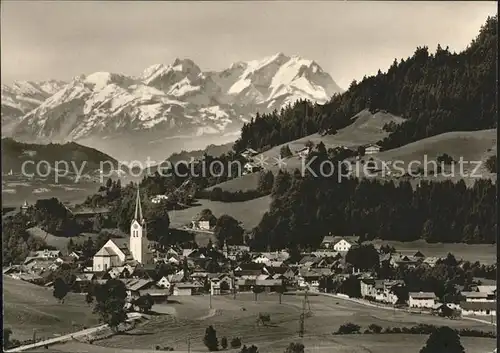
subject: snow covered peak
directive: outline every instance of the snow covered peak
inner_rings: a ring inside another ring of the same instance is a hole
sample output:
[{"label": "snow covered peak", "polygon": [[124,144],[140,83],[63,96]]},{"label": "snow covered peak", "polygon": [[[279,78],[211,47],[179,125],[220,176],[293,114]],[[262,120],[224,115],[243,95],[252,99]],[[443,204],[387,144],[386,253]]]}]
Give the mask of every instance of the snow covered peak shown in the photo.
[{"label": "snow covered peak", "polygon": [[2,127],[8,119],[13,118],[13,137],[30,140],[89,139],[99,142],[102,137],[113,139],[128,134],[141,134],[148,140],[155,138],[170,138],[179,134],[190,136],[195,132],[228,134],[236,131],[257,112],[268,112],[303,98],[324,103],[335,93],[341,91],[332,79],[316,62],[297,56],[288,56],[280,52],[261,59],[235,63],[225,70],[203,72],[192,60],[177,58],[170,64],[155,64],[146,69],[136,78],[108,72],[97,72],[76,77],[67,84],[55,81],[35,82],[20,82],[10,86],[2,86]]},{"label": "snow covered peak", "polygon": [[188,59],[182,59],[176,58],[173,64],[172,63],[172,68],[177,71],[189,72],[194,71],[198,73],[202,72],[201,71],[200,69],[192,60]]},{"label": "snow covered peak", "polygon": [[106,72],[96,72],[87,76],[82,80],[84,84],[92,85],[94,90],[102,90],[107,86],[111,84],[115,84],[119,86],[127,86],[133,83],[133,79],[123,75]]}]

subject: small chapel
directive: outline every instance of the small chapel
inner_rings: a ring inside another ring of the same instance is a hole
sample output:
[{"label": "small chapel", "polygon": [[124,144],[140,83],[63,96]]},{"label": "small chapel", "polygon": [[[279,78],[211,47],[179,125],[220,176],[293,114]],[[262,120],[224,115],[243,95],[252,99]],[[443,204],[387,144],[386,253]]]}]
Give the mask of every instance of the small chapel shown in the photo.
[{"label": "small chapel", "polygon": [[109,239],[99,251],[93,256],[93,271],[97,272],[106,271],[113,267],[124,266],[122,265],[135,263],[144,264],[149,264],[153,263],[153,258],[147,237],[147,231],[146,222],[143,216],[142,211],[139,189],[137,191],[134,217],[131,222],[129,238],[117,238]]}]

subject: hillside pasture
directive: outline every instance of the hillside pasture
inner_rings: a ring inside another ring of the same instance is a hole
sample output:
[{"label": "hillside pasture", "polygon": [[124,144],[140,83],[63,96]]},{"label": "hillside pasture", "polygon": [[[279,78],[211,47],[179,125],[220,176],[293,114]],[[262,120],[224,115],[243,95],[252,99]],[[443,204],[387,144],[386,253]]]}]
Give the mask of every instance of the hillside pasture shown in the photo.
[{"label": "hillside pasture", "polygon": [[[305,353],[386,353],[390,350],[395,352],[418,353],[425,343],[429,335],[391,334],[385,334],[383,335],[356,335],[330,336],[325,340],[306,335],[302,340],[295,336],[271,343],[263,345],[258,345],[260,353],[281,353],[290,342],[302,342],[305,346]],[[74,342],[49,347],[45,352],[50,353],[62,352],[75,353],[117,353],[116,348],[99,346]],[[496,345],[495,339],[462,337],[461,342],[467,353],[492,353]],[[158,353],[154,348],[147,347],[139,349],[124,348],[120,348],[119,352],[124,353]],[[195,353],[208,352],[204,346],[202,349],[196,350],[191,349],[190,352]],[[188,353],[187,348],[187,344],[184,348],[175,351],[172,353]],[[228,349],[223,352],[232,353],[239,353],[241,349]]]},{"label": "hillside pasture", "polygon": [[47,245],[58,249],[64,254],[68,253],[67,247],[70,240],[71,239],[75,245],[77,244],[81,244],[89,238],[95,241],[99,235],[96,233],[83,233],[77,236],[71,237],[56,236],[52,234],[45,231],[38,227],[32,227],[27,230],[29,234],[44,240]]},{"label": "hillside pasture", "polygon": [[[266,158],[267,163],[266,168],[276,173],[279,169],[274,158],[280,156],[280,150],[283,146],[288,145],[293,154],[303,148],[309,140],[315,144],[323,142],[327,149],[342,146],[356,149],[358,146],[371,143],[375,143],[388,135],[388,132],[384,131],[383,127],[386,123],[393,122],[397,124],[401,123],[404,119],[385,112],[379,112],[372,114],[367,110],[363,110],[352,118],[352,124],[340,130],[334,135],[328,135],[322,136],[317,133],[273,147],[261,154]],[[257,188],[258,182],[258,173],[252,173],[219,184],[209,188],[218,187],[228,191],[251,190]],[[285,160],[286,164],[285,169],[291,171],[302,167],[302,160],[295,155]],[[258,154],[255,158],[259,158]]]},{"label": "hillside pasture", "polygon": [[264,213],[268,211],[271,200],[270,196],[265,196],[259,198],[247,201],[230,203],[206,200],[199,200],[199,205],[181,210],[175,210],[169,212],[171,227],[176,228],[189,224],[193,218],[197,215],[204,209],[210,209],[215,216],[219,217],[224,214],[229,215],[242,222],[243,229],[251,229],[259,223]]},{"label": "hillside pasture", "polygon": [[[409,163],[413,162],[415,167],[421,166],[424,167],[426,162],[432,161],[436,161],[439,156],[445,153],[452,157],[456,164],[462,159],[465,163],[463,165],[464,175],[460,175],[460,168],[458,164],[455,165],[454,169],[450,166],[445,166],[445,171],[447,175],[440,175],[438,176],[428,175],[425,179],[431,180],[436,179],[440,180],[449,179],[457,181],[462,178],[466,180],[480,177],[496,179],[496,175],[488,171],[485,166],[485,162],[488,157],[496,153],[497,132],[494,128],[489,130],[452,132],[445,133],[420,140],[395,149],[384,151],[373,155],[365,156],[365,160],[372,158],[376,161],[384,161],[394,163],[396,160],[408,170]],[[476,167],[476,163],[480,163],[479,169],[473,173],[479,176],[470,175]],[[430,163],[428,169],[434,168]]]},{"label": "hillside pasture", "polygon": [[67,295],[63,304],[59,303],[56,298],[53,297],[51,289],[42,287],[19,280],[13,279],[7,276],[3,276],[3,290],[4,326],[12,329],[13,333],[12,338],[22,340],[32,338],[35,331],[37,337],[53,338],[57,335],[76,331],[81,329],[85,326],[90,327],[98,324],[98,320],[97,315],[92,314],[92,308],[85,303],[84,296],[79,294],[71,293]]},{"label": "hillside pasture", "polygon": [[483,264],[494,264],[497,260],[496,246],[492,244],[475,244],[453,243],[428,243],[423,240],[419,240],[411,242],[388,241],[382,240],[375,240],[370,242],[377,246],[384,244],[387,244],[394,247],[399,252],[405,255],[412,255],[419,251],[423,253],[427,257],[446,257],[447,253],[452,253],[457,260],[461,259],[472,262],[478,261]]},{"label": "hillside pasture", "polygon": [[[299,317],[302,309],[302,296],[284,296],[280,305],[276,294],[259,294],[257,303],[252,293],[238,293],[236,300],[231,296],[212,296],[213,311],[209,309],[209,296],[174,297],[178,303],[167,304],[175,308],[175,315],[156,316],[146,324],[125,334],[94,342],[95,345],[118,349],[133,349],[152,350],[156,345],[173,347],[179,351],[187,351],[187,343],[190,338],[192,352],[203,352],[207,350],[201,342],[207,325],[213,325],[219,338],[226,336],[229,340],[236,336],[241,337],[243,344],[249,345],[254,344],[258,346],[261,353],[282,352],[290,341],[298,341]],[[363,331],[372,323],[385,327],[413,326],[422,323],[462,328],[466,327],[487,331],[494,331],[492,326],[468,320],[453,320],[422,314],[415,314],[371,307],[344,300],[321,296],[309,296],[312,314],[306,318],[304,341],[310,352],[367,352],[366,347],[377,346],[372,352],[384,352],[391,348],[407,347],[406,352],[418,352],[426,338],[425,336],[395,335],[365,335],[345,336],[331,335],[343,323],[352,322],[362,326]],[[478,347],[471,352],[486,352],[495,345],[495,339],[476,339],[467,344],[468,339],[462,339],[468,347]],[[255,324],[259,313],[268,313],[271,318],[271,323],[265,326]],[[407,344],[401,343],[408,340]],[[154,310],[159,306],[155,305]]]}]

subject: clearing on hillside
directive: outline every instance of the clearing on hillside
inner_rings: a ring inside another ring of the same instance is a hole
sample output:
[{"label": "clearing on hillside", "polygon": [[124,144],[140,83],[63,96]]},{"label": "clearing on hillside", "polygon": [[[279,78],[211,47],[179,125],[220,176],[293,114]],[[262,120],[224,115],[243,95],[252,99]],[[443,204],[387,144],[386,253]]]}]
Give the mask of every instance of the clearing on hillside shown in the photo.
[{"label": "clearing on hillside", "polygon": [[266,196],[243,202],[231,202],[233,203],[205,200],[199,200],[200,206],[191,207],[181,210],[176,210],[169,212],[171,227],[176,228],[190,223],[193,217],[199,214],[204,209],[210,209],[215,216],[219,217],[224,214],[229,215],[242,222],[242,227],[246,229],[251,229],[259,223],[263,215],[269,208],[271,200],[270,196]]}]

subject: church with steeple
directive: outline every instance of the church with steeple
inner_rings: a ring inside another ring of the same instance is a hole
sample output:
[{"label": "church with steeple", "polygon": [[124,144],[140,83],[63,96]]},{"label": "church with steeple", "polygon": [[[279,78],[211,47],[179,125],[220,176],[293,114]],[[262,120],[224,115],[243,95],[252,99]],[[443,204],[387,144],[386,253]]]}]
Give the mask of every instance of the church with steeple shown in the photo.
[{"label": "church with steeple", "polygon": [[131,221],[129,239],[123,238],[117,238],[109,239],[106,243],[93,257],[93,272],[106,271],[111,268],[134,263],[145,264],[149,264],[153,263],[153,257],[149,246],[149,242],[147,238],[147,232],[146,221],[143,216],[139,190],[138,188],[136,199],[134,217]]}]

